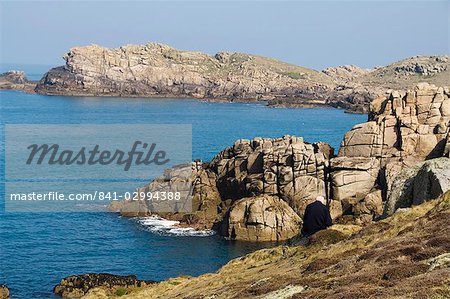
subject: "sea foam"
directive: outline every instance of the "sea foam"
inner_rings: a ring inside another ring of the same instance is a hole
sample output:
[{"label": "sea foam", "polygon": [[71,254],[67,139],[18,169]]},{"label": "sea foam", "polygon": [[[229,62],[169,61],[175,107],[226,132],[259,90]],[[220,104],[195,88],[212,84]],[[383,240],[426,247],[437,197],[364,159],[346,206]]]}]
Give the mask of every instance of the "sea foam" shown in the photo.
[{"label": "sea foam", "polygon": [[137,223],[143,226],[146,230],[157,234],[169,236],[210,236],[215,234],[215,232],[211,230],[198,230],[193,228],[185,227],[178,227],[179,221],[174,221],[165,219],[155,215],[147,217],[142,217],[136,218]]}]

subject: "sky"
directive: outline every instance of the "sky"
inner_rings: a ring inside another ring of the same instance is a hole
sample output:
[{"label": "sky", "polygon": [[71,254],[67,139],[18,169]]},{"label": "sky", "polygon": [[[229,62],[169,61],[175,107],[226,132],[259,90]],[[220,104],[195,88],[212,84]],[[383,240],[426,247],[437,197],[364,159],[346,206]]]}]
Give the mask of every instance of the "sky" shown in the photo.
[{"label": "sky", "polygon": [[353,64],[366,68],[388,64],[415,55],[449,54],[450,1],[288,1],[227,1],[136,1],[60,1],[46,2],[40,1],[0,0],[0,63],[23,64],[39,64],[55,66],[64,64],[62,57],[71,47],[96,44],[108,47],[117,47],[127,44],[144,44],[148,42],[158,42],[167,44],[179,49],[201,51],[212,55],[220,51],[232,51],[256,54],[319,70],[331,66]]}]

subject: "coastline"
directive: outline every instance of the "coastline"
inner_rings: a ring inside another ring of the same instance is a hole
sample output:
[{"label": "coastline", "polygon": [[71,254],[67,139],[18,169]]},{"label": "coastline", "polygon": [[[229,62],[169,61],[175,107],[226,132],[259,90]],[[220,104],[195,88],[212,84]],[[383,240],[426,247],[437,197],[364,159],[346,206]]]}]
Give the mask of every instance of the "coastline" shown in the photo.
[{"label": "coastline", "polygon": [[291,103],[285,99],[281,100],[240,99],[231,100],[216,98],[197,98],[187,95],[180,95],[142,94],[139,95],[115,93],[103,94],[79,92],[63,93],[51,93],[51,92],[43,94],[36,92],[36,87],[39,81],[29,81],[24,84],[15,84],[8,82],[4,83],[0,82],[0,90],[12,90],[20,92],[24,92],[30,94],[39,94],[49,96],[83,97],[114,98],[112,97],[123,98],[134,98],[157,99],[187,99],[210,103],[247,103],[251,104],[255,103],[262,104],[270,108],[306,109],[311,108],[327,108],[344,109],[346,113],[359,114],[367,114],[367,110],[357,107],[348,109],[340,107],[337,103],[324,103],[318,100],[304,101],[296,99]]}]

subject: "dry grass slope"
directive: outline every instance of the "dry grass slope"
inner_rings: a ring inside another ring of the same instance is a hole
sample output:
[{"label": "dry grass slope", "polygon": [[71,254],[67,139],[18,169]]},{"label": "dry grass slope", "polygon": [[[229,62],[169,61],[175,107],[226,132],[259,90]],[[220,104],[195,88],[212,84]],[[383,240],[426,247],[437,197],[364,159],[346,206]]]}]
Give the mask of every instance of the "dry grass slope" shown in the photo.
[{"label": "dry grass slope", "polygon": [[[151,287],[128,294],[122,298],[316,298],[428,298],[433,299],[450,298],[450,205],[450,191],[438,199],[410,209],[398,212],[389,218],[366,227],[337,225],[326,231],[322,231],[312,239],[310,245],[293,247],[283,246],[258,251],[243,257],[231,261],[217,272],[195,277],[179,277],[162,282]],[[94,290],[85,298],[108,298],[103,290]]]}]

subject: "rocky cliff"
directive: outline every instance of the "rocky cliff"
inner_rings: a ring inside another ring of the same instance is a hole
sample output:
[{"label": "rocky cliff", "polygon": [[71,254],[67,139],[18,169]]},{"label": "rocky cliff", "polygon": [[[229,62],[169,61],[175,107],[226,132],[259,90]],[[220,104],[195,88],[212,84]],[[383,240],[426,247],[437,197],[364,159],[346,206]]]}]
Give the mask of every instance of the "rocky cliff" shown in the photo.
[{"label": "rocky cliff", "polygon": [[104,96],[175,97],[191,97],[200,99],[222,101],[267,101],[271,107],[316,107],[325,105],[343,108],[353,112],[368,112],[370,101],[385,93],[388,88],[410,88],[419,81],[432,82],[441,85],[448,85],[450,70],[448,56],[426,56],[416,57],[371,71],[352,66],[329,68],[321,72],[259,56],[241,53],[220,52],[213,56],[197,52],[181,51],[162,44],[150,43],[145,45],[129,45],[114,49],[105,48],[96,45],[72,48],[64,57],[66,62],[64,66],[51,69],[38,83],[35,90],[39,93],[48,94]]},{"label": "rocky cliff", "polygon": [[[356,126],[344,136],[338,155],[334,158],[334,151],[329,145],[322,143],[309,144],[299,137],[287,136],[275,139],[259,138],[252,140],[239,140],[232,146],[222,151],[208,163],[195,162],[188,165],[167,170],[165,174],[142,188],[144,192],[159,190],[170,187],[177,189],[192,183],[192,213],[157,213],[162,216],[194,227],[214,229],[230,239],[261,241],[280,241],[298,234],[302,217],[305,207],[319,195],[328,197],[333,218],[341,217],[339,221],[365,224],[384,215],[391,215],[396,209],[418,203],[404,200],[394,188],[408,188],[407,184],[418,174],[418,170],[410,173],[408,181],[395,179],[400,172],[426,160],[445,156],[448,142],[450,117],[447,110],[450,101],[448,89],[426,84],[420,84],[412,90],[405,92],[394,91],[372,102],[369,121]],[[448,157],[433,166],[438,165],[423,171],[428,174],[427,180],[439,181],[417,189],[408,197],[434,198],[447,190],[450,186],[445,180],[450,176],[446,168]],[[128,202],[117,208],[126,216],[141,216],[165,209],[139,200],[138,202]]]}]

